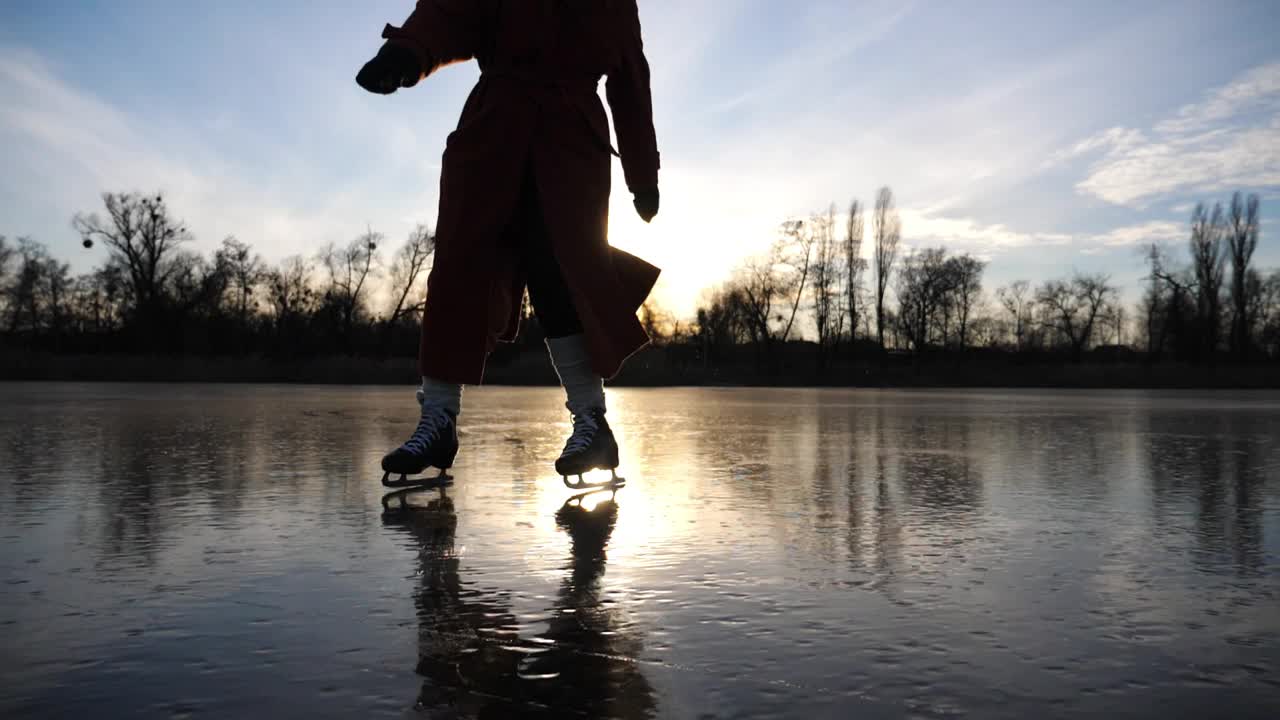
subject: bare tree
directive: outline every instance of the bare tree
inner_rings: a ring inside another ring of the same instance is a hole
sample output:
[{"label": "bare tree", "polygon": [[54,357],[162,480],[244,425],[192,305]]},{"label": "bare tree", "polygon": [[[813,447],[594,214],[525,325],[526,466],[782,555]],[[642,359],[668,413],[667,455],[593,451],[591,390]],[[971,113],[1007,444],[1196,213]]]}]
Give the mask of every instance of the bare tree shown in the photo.
[{"label": "bare tree", "polygon": [[774,339],[770,323],[775,319],[775,305],[783,296],[784,288],[776,268],[782,261],[778,254],[781,248],[775,243],[767,254],[748,258],[740,267],[728,290],[742,294],[744,321],[751,341],[765,347]]},{"label": "bare tree", "polygon": [[1112,306],[1108,318],[1113,333],[1112,344],[1119,346],[1125,345],[1124,327],[1126,320],[1126,312],[1124,307],[1117,303]]},{"label": "bare tree", "polygon": [[855,199],[850,204],[846,225],[846,230],[842,248],[845,312],[848,318],[851,344],[856,341],[857,330],[861,316],[860,305],[862,290],[863,271],[866,263],[861,256],[864,232],[864,221],[861,204]]},{"label": "bare tree", "polygon": [[267,271],[265,285],[278,332],[282,331],[297,319],[311,310],[314,303],[314,293],[310,285],[311,268],[304,258],[295,255],[284,259],[277,267]]},{"label": "bare tree", "polygon": [[1151,287],[1149,291],[1151,304],[1156,308],[1154,342],[1149,339],[1149,351],[1158,356],[1163,352],[1172,337],[1175,354],[1182,355],[1195,344],[1193,336],[1188,330],[1189,320],[1195,315],[1195,299],[1196,283],[1190,270],[1171,269],[1166,254],[1160,246],[1152,243],[1147,250],[1147,261],[1150,267]]},{"label": "bare tree", "polygon": [[[28,237],[18,237],[18,270],[14,274],[13,281],[6,285],[4,289],[9,312],[9,334],[14,334],[24,328],[34,333],[40,329],[40,305],[38,305],[41,277],[44,273],[45,248]],[[25,314],[27,322],[22,322]]]},{"label": "bare tree", "polygon": [[931,343],[932,336],[931,331],[940,324],[938,317],[951,290],[953,280],[944,248],[938,247],[909,253],[905,256],[897,277],[897,292],[899,300],[899,325],[908,342],[917,353],[924,351]]},{"label": "bare tree", "polygon": [[[404,244],[397,250],[389,268],[390,286],[395,302],[385,324],[389,329],[404,315],[421,312],[425,301],[425,292],[420,289],[419,281],[424,278],[435,249],[436,238],[425,225],[419,224],[410,233]],[[418,299],[412,302],[408,302],[411,296]]]},{"label": "bare tree", "polygon": [[810,218],[808,232],[815,256],[812,266],[812,278],[811,289],[818,346],[818,364],[820,372],[825,366],[826,352],[843,330],[843,315],[840,310],[840,274],[842,265],[839,261],[840,248],[835,236],[835,206],[831,205],[825,215],[819,214]]},{"label": "bare tree", "polygon": [[694,334],[701,348],[704,367],[708,367],[722,356],[726,349],[734,345],[750,340],[752,336],[747,318],[746,301],[742,291],[731,285],[707,292],[696,313],[696,330]]},{"label": "bare tree", "polygon": [[166,284],[175,269],[172,261],[179,246],[191,238],[183,224],[172,217],[162,195],[147,196],[131,193],[104,193],[103,198],[107,213],[105,220],[95,213],[89,215],[77,214],[72,222],[88,247],[98,241],[106,245],[112,258],[128,272],[133,298],[144,317],[144,322],[153,330],[163,303]]},{"label": "bare tree", "polygon": [[210,315],[218,309],[219,302],[228,292],[229,277],[220,264],[207,262],[204,257],[192,252],[178,251],[173,255],[166,291],[170,301],[176,329],[187,330],[186,321],[193,315],[199,314]]},{"label": "bare tree", "polygon": [[1232,271],[1231,285],[1232,317],[1230,333],[1230,345],[1232,353],[1240,359],[1246,357],[1249,350],[1251,325],[1248,311],[1250,302],[1248,294],[1249,264],[1257,245],[1259,233],[1259,197],[1255,194],[1250,194],[1246,200],[1242,199],[1241,193],[1235,192],[1232,198],[1228,212],[1227,225],[1227,236],[1231,255]]},{"label": "bare tree", "polygon": [[1164,342],[1163,332],[1164,328],[1163,309],[1165,305],[1165,289],[1156,272],[1160,261],[1160,250],[1157,244],[1153,243],[1142,250],[1150,267],[1147,284],[1139,308],[1145,319],[1146,349],[1149,358],[1153,358],[1162,351]]},{"label": "bare tree", "polygon": [[673,341],[680,334],[680,324],[673,313],[664,308],[655,297],[650,296],[643,302],[639,312],[639,318],[642,325],[654,345],[659,346],[665,345]]},{"label": "bare tree", "polygon": [[2,288],[7,301],[6,306],[9,315],[8,330],[10,334],[25,332],[35,336],[50,330],[55,336],[61,333],[67,317],[70,289],[69,266],[51,257],[44,245],[29,238],[18,238],[15,252],[18,260],[13,279]]},{"label": "bare tree", "polygon": [[230,298],[232,312],[242,335],[247,330],[250,310],[253,304],[253,297],[264,278],[266,270],[261,257],[252,253],[251,246],[231,236],[224,239],[222,246],[215,254],[215,263],[225,277],[226,290]]},{"label": "bare tree", "polygon": [[72,291],[74,311],[82,333],[101,334],[116,330],[123,324],[125,309],[128,305],[124,289],[127,285],[123,270],[113,262],[75,280]]},{"label": "bare tree", "polygon": [[1108,277],[1102,274],[1084,275],[1077,273],[1070,282],[1055,280],[1045,283],[1037,294],[1037,299],[1045,308],[1047,325],[1058,332],[1069,344],[1073,359],[1078,360],[1089,345],[1098,321],[1106,315],[1108,309],[1114,301],[1115,289],[1110,285]]},{"label": "bare tree", "polygon": [[1220,335],[1221,307],[1221,290],[1223,282],[1225,257],[1221,250],[1226,229],[1221,206],[1216,203],[1210,213],[1202,203],[1197,205],[1192,215],[1190,248],[1196,283],[1197,317],[1203,357],[1209,358],[1216,352]]},{"label": "bare tree", "polygon": [[873,231],[875,246],[875,262],[877,277],[876,312],[878,342],[882,352],[885,348],[884,338],[885,318],[884,300],[890,277],[897,254],[901,231],[901,223],[897,212],[893,205],[892,191],[886,186],[878,190],[873,217]]},{"label": "bare tree", "polygon": [[337,315],[344,344],[351,350],[355,323],[364,315],[364,292],[367,280],[373,275],[377,249],[382,239],[382,234],[369,230],[340,249],[331,243],[322,249],[319,258],[327,273],[327,285],[323,293],[325,304]]},{"label": "bare tree", "polygon": [[9,267],[15,253],[15,248],[9,244],[6,236],[0,234],[0,316],[7,316],[11,315],[12,298],[9,278],[10,272]]},{"label": "bare tree", "polygon": [[9,245],[6,236],[0,234],[0,289],[6,286],[9,270],[9,265],[15,252],[13,247]]},{"label": "bare tree", "polygon": [[956,312],[958,325],[958,345],[961,352],[968,346],[971,316],[980,301],[982,289],[981,280],[985,263],[967,254],[948,259],[947,263],[950,277],[950,304]]},{"label": "bare tree", "polygon": [[1024,280],[1019,280],[997,290],[997,297],[1002,307],[1010,314],[1015,342],[1015,347],[1019,352],[1025,348],[1025,338],[1027,327],[1031,320],[1031,309],[1030,284]]},{"label": "bare tree", "polygon": [[786,277],[782,286],[792,299],[792,307],[783,331],[780,336],[780,341],[785,343],[788,339],[796,317],[811,269],[811,260],[815,242],[814,233],[805,231],[803,221],[788,221],[783,224],[781,237],[778,241],[781,245],[781,250],[776,254],[785,259],[784,263],[791,271]]},{"label": "bare tree", "polygon": [[1272,357],[1280,357],[1280,270],[1273,270],[1265,279],[1254,269],[1250,274],[1250,282],[1254,286],[1249,295],[1251,302],[1250,314],[1255,320],[1257,327],[1256,334],[1260,347]]}]

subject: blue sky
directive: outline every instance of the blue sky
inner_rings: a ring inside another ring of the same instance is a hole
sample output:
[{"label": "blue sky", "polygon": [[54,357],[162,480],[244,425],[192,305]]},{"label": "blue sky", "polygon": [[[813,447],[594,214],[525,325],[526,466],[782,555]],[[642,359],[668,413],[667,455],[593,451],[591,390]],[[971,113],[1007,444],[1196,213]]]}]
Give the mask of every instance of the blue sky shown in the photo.
[{"label": "blue sky", "polygon": [[[1261,266],[1280,267],[1280,32],[1280,4],[1199,2],[800,2],[705,0],[640,0],[663,164],[661,215],[648,227],[635,218],[616,167],[611,241],[665,268],[658,298],[681,314],[690,313],[702,288],[723,280],[743,257],[768,245],[780,221],[856,197],[868,203],[881,184],[895,189],[909,246],[941,245],[987,258],[987,289],[1018,278],[1038,280],[1079,270],[1108,272],[1120,284],[1133,288],[1143,269],[1136,248],[1148,240],[1183,242],[1191,203],[1227,198],[1235,188],[1263,196],[1263,236],[1256,259]],[[398,243],[416,222],[434,222],[441,149],[478,71],[471,65],[450,67],[410,91],[386,98],[365,94],[352,81],[357,68],[377,49],[382,23],[402,21],[410,0],[181,3],[7,0],[0,11],[0,235],[32,235],[83,271],[101,260],[100,250],[83,251],[69,223],[73,212],[98,209],[102,190],[164,190],[206,251],[233,233],[272,260],[348,240],[370,225]]]}]

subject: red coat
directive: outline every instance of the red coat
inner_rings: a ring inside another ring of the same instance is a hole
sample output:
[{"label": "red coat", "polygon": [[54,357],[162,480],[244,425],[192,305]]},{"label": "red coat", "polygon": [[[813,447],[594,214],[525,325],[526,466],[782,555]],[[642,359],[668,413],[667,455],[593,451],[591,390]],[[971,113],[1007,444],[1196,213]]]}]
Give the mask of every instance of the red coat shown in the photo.
[{"label": "red coat", "polygon": [[632,191],[657,187],[659,159],[652,119],[649,73],[635,0],[421,0],[402,27],[386,26],[382,37],[413,50],[429,74],[445,64],[477,58],[483,74],[466,102],[457,129],[449,135],[443,157],[435,260],[428,282],[419,360],[421,374],[440,380],[474,384],[482,380],[485,359],[497,341],[515,339],[525,283],[514,252],[499,241],[518,200],[527,165],[532,167],[549,239],[583,325],[594,368],[603,378],[615,375],[625,359],[649,341],[635,314],[657,279],[658,268],[608,245],[607,226],[611,163],[608,120],[596,90],[600,77],[607,74],[606,95],[612,110],[626,182]]}]

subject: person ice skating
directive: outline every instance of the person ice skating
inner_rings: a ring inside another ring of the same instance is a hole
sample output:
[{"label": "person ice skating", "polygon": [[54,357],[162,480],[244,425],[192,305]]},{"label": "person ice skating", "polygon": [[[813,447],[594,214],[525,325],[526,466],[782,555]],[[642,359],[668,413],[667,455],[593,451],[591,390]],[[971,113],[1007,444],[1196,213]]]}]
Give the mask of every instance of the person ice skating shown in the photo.
[{"label": "person ice skating", "polygon": [[[635,314],[660,272],[649,263],[609,246],[606,235],[612,154],[619,155],[636,211],[647,223],[658,213],[658,158],[647,67],[636,0],[420,0],[403,25],[383,28],[384,45],[356,76],[360,87],[384,95],[412,86],[445,65],[475,58],[482,70],[443,153],[435,262],[429,274],[419,353],[421,418],[410,439],[381,460],[385,473],[406,475],[451,467],[458,449],[457,428],[463,385],[481,383],[486,358],[497,342],[515,338],[525,287],[546,337],[551,359],[566,392],[574,429],[554,467],[565,477],[618,466],[618,449],[607,420],[603,382],[649,340]],[[618,148],[612,149],[607,117],[596,90],[601,76],[606,76],[606,97],[612,111]]]}]

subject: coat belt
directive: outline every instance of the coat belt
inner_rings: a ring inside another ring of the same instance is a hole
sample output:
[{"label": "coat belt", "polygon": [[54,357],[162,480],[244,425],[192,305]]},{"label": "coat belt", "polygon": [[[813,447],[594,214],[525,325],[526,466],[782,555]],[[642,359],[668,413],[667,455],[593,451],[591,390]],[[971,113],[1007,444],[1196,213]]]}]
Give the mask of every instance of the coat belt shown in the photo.
[{"label": "coat belt", "polygon": [[588,80],[584,78],[573,80],[552,77],[510,69],[484,69],[481,75],[480,81],[495,80],[514,81],[525,87],[559,91],[563,96],[566,103],[578,109],[579,114],[591,133],[613,156],[620,157],[619,152],[613,147],[607,128],[603,135],[590,122],[582,108],[571,100],[569,93],[581,93],[596,96],[598,91],[598,79]]}]

